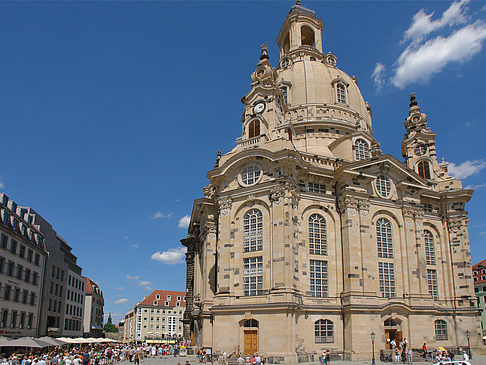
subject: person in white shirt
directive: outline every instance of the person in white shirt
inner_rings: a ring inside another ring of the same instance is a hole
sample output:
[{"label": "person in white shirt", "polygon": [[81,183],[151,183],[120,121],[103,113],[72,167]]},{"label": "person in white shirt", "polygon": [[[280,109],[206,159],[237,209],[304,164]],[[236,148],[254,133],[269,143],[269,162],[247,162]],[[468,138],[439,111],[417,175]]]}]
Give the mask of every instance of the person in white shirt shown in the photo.
[{"label": "person in white shirt", "polygon": [[464,351],[463,355],[463,359],[464,361],[468,361],[469,359],[469,355]]}]

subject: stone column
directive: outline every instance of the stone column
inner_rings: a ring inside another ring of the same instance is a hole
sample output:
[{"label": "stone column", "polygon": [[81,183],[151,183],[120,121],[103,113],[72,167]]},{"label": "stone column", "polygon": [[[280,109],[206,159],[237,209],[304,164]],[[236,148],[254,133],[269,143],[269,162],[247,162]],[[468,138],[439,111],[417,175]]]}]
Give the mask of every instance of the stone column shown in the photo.
[{"label": "stone column", "polygon": [[[218,263],[229,263],[231,259],[231,253],[233,250],[233,246],[230,242],[231,218],[230,211],[231,213],[232,200],[229,196],[218,197],[217,201],[219,210],[218,229],[219,234],[216,246],[217,247]],[[217,286],[216,290],[217,294],[230,294],[232,281],[230,279],[230,272],[231,268],[219,265],[218,264],[217,273]]]}]

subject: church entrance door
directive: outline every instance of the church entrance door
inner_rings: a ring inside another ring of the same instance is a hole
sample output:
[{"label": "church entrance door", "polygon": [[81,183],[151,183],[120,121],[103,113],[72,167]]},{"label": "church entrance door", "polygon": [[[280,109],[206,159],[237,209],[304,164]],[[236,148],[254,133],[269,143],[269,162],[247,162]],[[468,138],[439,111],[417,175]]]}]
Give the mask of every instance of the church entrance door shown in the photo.
[{"label": "church entrance door", "polygon": [[256,330],[245,330],[244,333],[244,350],[245,354],[253,354],[258,351],[258,331]]},{"label": "church entrance door", "polygon": [[399,344],[402,339],[402,331],[399,331],[395,329],[385,329],[385,335],[386,347],[387,349],[391,349],[390,341],[395,340],[397,346]]}]

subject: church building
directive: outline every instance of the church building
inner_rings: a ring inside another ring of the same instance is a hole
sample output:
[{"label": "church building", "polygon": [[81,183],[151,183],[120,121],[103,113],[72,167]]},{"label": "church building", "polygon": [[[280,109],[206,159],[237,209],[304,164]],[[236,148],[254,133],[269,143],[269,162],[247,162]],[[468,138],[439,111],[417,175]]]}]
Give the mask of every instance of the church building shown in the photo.
[{"label": "church building", "polygon": [[427,118],[412,93],[402,144],[403,161],[384,153],[373,136],[371,107],[364,100],[355,78],[340,70],[337,57],[323,48],[322,38],[323,24],[314,11],[303,7],[299,1],[290,10],[277,37],[281,58],[272,68],[266,45],[262,46],[260,60],[251,76],[251,89],[243,98],[242,131],[232,151],[218,156],[214,168],[208,172],[209,184],[203,188],[204,197],[195,200],[187,237],[181,241],[187,249],[187,296],[184,329],[185,336],[197,347],[211,348],[213,352],[259,353],[265,356],[269,363],[293,363],[316,360],[323,350],[330,350],[334,357],[354,360],[371,359],[371,337],[374,333],[376,353],[386,348],[391,340],[407,339],[411,348],[420,348],[424,342],[430,347],[456,348],[467,345],[467,330],[473,352],[482,346],[480,321],[472,276],[466,205],[474,191],[462,188],[462,182],[448,174],[447,163],[438,161],[434,132],[427,126]]}]

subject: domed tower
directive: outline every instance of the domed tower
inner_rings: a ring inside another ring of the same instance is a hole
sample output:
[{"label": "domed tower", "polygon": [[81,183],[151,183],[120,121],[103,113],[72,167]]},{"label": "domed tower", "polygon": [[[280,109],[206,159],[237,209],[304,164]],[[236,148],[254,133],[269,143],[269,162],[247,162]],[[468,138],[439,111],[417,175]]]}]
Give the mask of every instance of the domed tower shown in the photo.
[{"label": "domed tower", "polygon": [[[387,340],[407,338],[412,348],[423,345],[456,347],[463,343],[460,334],[467,328],[479,331],[471,274],[465,205],[473,191],[462,189],[459,181],[449,177],[435,156],[434,134],[426,127],[425,116],[416,105],[412,105],[406,123],[407,133],[402,146],[407,165],[381,151],[372,134],[371,111],[361,94],[355,77],[351,77],[337,67],[337,57],[330,52],[324,53],[322,39],[323,24],[313,11],[298,3],[290,9],[277,38],[281,57],[276,68],[272,67],[266,45],[262,45],[260,58],[251,77],[251,89],[243,98],[242,132],[233,150],[217,157],[215,166],[208,174],[209,183],[203,190],[204,196],[194,202],[188,234],[182,242],[187,249],[185,335],[197,347],[210,347],[215,352],[261,353],[269,363],[296,363],[300,361],[317,361],[324,348],[343,359],[370,359],[369,332],[377,333],[377,351],[389,346]],[[481,344],[480,336],[474,336],[474,344]],[[421,166],[430,166],[430,177]]]}]

